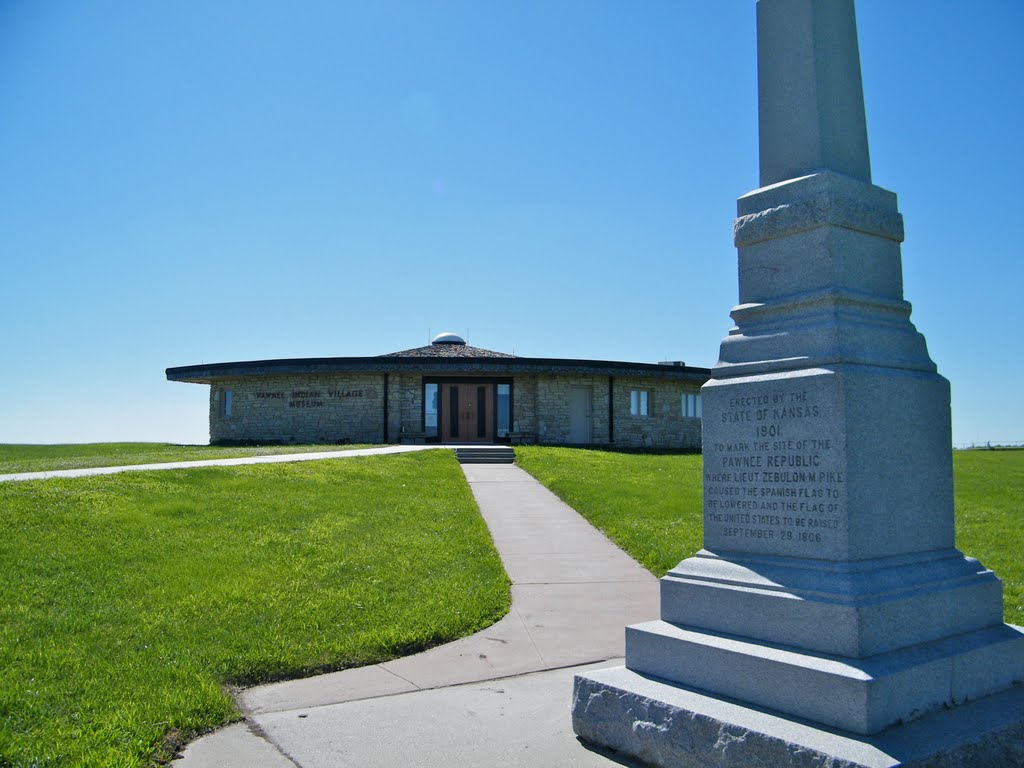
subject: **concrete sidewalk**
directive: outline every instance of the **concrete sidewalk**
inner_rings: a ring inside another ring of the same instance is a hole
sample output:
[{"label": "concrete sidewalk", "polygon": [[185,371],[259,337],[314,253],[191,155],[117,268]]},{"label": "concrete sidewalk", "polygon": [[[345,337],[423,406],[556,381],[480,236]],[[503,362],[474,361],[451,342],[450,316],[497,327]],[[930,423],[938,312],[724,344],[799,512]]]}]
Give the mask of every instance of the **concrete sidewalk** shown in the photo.
[{"label": "concrete sidewalk", "polygon": [[238,699],[247,719],[191,743],[176,768],[317,767],[414,765],[453,768],[464,766],[610,766],[617,761],[583,746],[572,733],[570,719],[572,667],[617,659],[623,654],[624,625],[658,617],[658,581],[529,475],[513,465],[466,465],[462,466],[511,579],[513,603],[510,613],[489,629],[450,644],[384,664],[248,689]]},{"label": "concrete sidewalk", "polygon": [[0,482],[6,482],[80,477],[98,475],[116,474],[123,472],[186,469],[190,468],[272,463],[283,463],[386,454],[400,453],[423,450],[432,450],[451,447],[436,445],[398,445],[374,448],[315,452],[198,460],[144,464],[85,468],[4,474],[0,474]]}]

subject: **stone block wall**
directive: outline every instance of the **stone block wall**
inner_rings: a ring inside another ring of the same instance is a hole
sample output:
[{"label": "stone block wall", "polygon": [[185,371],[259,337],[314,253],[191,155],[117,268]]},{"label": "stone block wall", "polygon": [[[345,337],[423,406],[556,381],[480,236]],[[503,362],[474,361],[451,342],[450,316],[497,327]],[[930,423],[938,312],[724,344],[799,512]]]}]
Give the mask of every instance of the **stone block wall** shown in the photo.
[{"label": "stone block wall", "polygon": [[513,400],[512,415],[512,432],[529,436],[535,441],[538,429],[537,418],[538,376],[532,375],[513,376],[513,383],[512,396]]},{"label": "stone block wall", "polygon": [[390,374],[389,379],[389,442],[400,442],[408,437],[421,435],[423,428],[422,418],[423,414],[423,375],[414,375]]},{"label": "stone block wall", "polygon": [[565,444],[571,441],[571,394],[573,389],[582,387],[590,393],[591,419],[591,444],[609,444],[608,423],[608,377],[588,376],[551,375],[537,378],[536,387],[535,413],[538,441],[547,444]]},{"label": "stone block wall", "polygon": [[[221,380],[211,386],[209,423],[211,443],[230,441],[244,441],[298,443],[383,442],[383,376],[374,374],[349,374],[345,375],[317,375],[250,377]],[[227,416],[225,407],[227,391],[231,391],[231,413]]]},{"label": "stone block wall", "polygon": [[[518,431],[543,444],[565,444],[569,442],[571,431],[570,399],[572,388],[582,386],[588,388],[591,394],[591,444],[631,448],[661,448],[701,450],[701,419],[683,416],[683,397],[685,393],[699,394],[699,386],[680,382],[638,377],[634,378],[616,377],[612,381],[613,421],[610,440],[609,409],[609,381],[608,376],[548,375],[544,376],[517,376],[514,380],[513,420],[518,424]],[[646,390],[649,394],[649,416],[631,416],[630,398],[632,390]]]},{"label": "stone block wall", "polygon": [[[616,378],[614,384],[614,445],[618,447],[641,448],[666,448],[696,450],[701,449],[701,419],[683,417],[683,393],[699,394],[699,388],[681,383],[647,378]],[[649,416],[631,416],[631,394],[632,390],[646,390],[649,394]]]},{"label": "stone block wall", "polygon": [[[219,380],[211,386],[209,423],[211,442],[239,441],[305,443],[422,441],[423,375],[394,373],[387,375],[388,435],[384,434],[384,374],[342,374],[261,376]],[[642,377],[615,377],[612,390],[614,417],[613,439],[609,435],[609,377],[598,375],[543,374],[513,376],[512,430],[532,442],[567,445],[571,436],[571,394],[574,387],[586,387],[591,396],[591,444],[631,448],[701,449],[701,420],[683,417],[682,397],[685,392],[700,392],[696,385]],[[649,416],[634,416],[630,412],[630,394],[635,389],[649,392]],[[231,415],[225,415],[226,392],[231,391]]]}]

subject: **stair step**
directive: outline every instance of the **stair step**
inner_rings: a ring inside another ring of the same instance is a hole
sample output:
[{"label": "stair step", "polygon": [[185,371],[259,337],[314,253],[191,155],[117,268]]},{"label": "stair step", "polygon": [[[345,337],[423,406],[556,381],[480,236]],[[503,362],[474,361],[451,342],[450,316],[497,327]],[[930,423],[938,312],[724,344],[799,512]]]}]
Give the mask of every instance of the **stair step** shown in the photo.
[{"label": "stair step", "polygon": [[455,452],[459,463],[496,464],[510,464],[515,462],[514,450],[510,448],[481,447],[479,448],[457,448]]}]

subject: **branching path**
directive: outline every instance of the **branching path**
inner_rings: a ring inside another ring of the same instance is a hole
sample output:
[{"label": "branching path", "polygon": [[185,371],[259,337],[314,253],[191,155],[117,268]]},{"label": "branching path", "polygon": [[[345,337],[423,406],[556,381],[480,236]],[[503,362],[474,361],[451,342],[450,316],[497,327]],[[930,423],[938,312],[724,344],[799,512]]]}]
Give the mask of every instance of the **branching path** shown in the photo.
[{"label": "branching path", "polygon": [[[622,656],[624,625],[653,618],[658,614],[657,580],[524,471],[509,465],[464,465],[464,470],[512,582],[513,608],[505,618],[481,633],[420,654],[378,665],[249,689],[239,697],[247,720],[200,739],[188,748],[178,768],[210,768],[214,766],[359,766],[411,764],[422,766],[502,765],[611,765],[607,758],[582,747],[572,733],[569,719],[572,667]],[[395,578],[415,578],[415,574],[395,574]]]}]

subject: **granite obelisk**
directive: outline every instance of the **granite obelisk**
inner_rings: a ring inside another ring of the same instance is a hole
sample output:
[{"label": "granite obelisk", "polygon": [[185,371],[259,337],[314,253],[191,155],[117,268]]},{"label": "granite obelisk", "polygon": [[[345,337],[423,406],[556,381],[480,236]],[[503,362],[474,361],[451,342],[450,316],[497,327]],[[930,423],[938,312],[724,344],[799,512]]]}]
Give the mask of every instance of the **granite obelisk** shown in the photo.
[{"label": "granite obelisk", "polygon": [[872,184],[853,0],[757,0],[760,188],[740,198],[734,232],[739,259],[739,302],[704,397],[704,550],[679,564],[661,582],[661,619],[626,628],[626,666],[576,677],[573,726],[581,737],[661,766],[919,766],[1024,764],[1024,630],[1002,623],[1002,584],[991,570],[954,548],[949,384],[937,372],[903,297],[900,245],[904,230],[895,195]]}]

